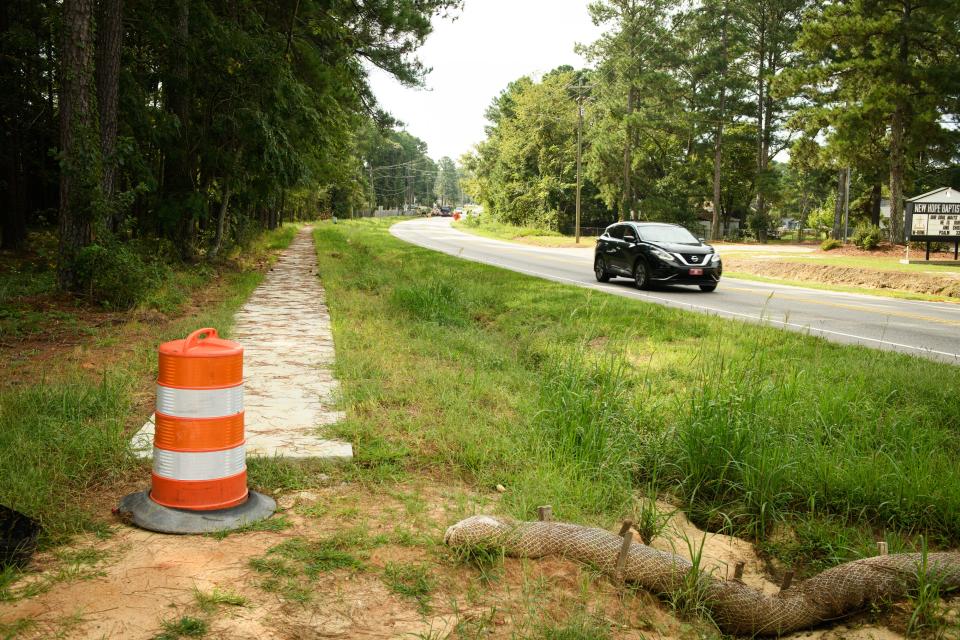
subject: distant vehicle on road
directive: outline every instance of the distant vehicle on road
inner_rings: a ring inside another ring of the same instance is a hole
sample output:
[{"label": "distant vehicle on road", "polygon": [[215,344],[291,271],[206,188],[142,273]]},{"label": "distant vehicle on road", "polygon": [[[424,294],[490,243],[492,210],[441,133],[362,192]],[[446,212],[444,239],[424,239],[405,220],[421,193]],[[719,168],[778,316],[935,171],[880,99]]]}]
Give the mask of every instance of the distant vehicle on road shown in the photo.
[{"label": "distant vehicle on road", "polygon": [[439,215],[442,217],[452,217],[452,208],[449,206],[441,206],[439,209]]},{"label": "distant vehicle on road", "polygon": [[647,289],[658,284],[697,285],[702,291],[711,292],[715,290],[722,274],[722,263],[719,255],[713,248],[694,236],[682,226],[663,223],[640,223],[624,222],[609,226],[599,238],[595,250],[594,271],[597,281],[606,282],[612,277],[620,276],[632,278],[639,289]]}]

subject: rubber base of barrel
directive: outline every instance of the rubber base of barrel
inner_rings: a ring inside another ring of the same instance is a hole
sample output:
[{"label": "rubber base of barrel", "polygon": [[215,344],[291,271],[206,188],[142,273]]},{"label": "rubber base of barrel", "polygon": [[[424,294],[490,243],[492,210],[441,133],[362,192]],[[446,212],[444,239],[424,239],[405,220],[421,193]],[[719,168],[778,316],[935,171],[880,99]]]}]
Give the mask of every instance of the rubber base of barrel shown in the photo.
[{"label": "rubber base of barrel", "polygon": [[166,507],[151,500],[148,490],[128,495],[121,499],[119,509],[121,516],[130,516],[134,525],[155,532],[173,534],[203,534],[236,529],[271,516],[276,511],[276,502],[271,498],[251,490],[247,501],[232,508],[206,511],[190,511]]}]

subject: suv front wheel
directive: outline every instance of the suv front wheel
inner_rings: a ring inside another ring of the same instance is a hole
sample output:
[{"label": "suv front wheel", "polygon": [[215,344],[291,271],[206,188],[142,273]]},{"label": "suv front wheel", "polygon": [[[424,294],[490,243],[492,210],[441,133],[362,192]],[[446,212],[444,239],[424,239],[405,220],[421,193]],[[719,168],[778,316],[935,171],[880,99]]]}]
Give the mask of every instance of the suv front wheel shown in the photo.
[{"label": "suv front wheel", "polygon": [[648,268],[646,264],[643,260],[638,260],[634,267],[633,277],[636,287],[641,290],[646,290],[650,288]]}]

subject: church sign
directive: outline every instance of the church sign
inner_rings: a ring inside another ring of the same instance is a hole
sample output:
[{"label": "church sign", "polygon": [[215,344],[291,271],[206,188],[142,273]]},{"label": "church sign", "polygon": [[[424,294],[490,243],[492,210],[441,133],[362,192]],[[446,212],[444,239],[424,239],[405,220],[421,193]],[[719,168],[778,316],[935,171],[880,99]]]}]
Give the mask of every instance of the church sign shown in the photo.
[{"label": "church sign", "polygon": [[945,241],[953,242],[960,241],[960,192],[946,187],[906,200],[906,230],[910,241],[940,242]]}]

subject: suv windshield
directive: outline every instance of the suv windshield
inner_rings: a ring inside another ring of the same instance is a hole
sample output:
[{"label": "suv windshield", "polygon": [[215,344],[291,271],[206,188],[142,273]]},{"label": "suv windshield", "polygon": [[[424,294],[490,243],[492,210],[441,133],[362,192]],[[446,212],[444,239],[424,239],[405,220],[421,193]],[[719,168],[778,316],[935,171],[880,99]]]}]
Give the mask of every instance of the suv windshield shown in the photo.
[{"label": "suv windshield", "polygon": [[691,244],[699,244],[699,241],[687,229],[677,226],[664,226],[645,226],[640,228],[641,237],[646,241],[653,242],[661,242]]}]

